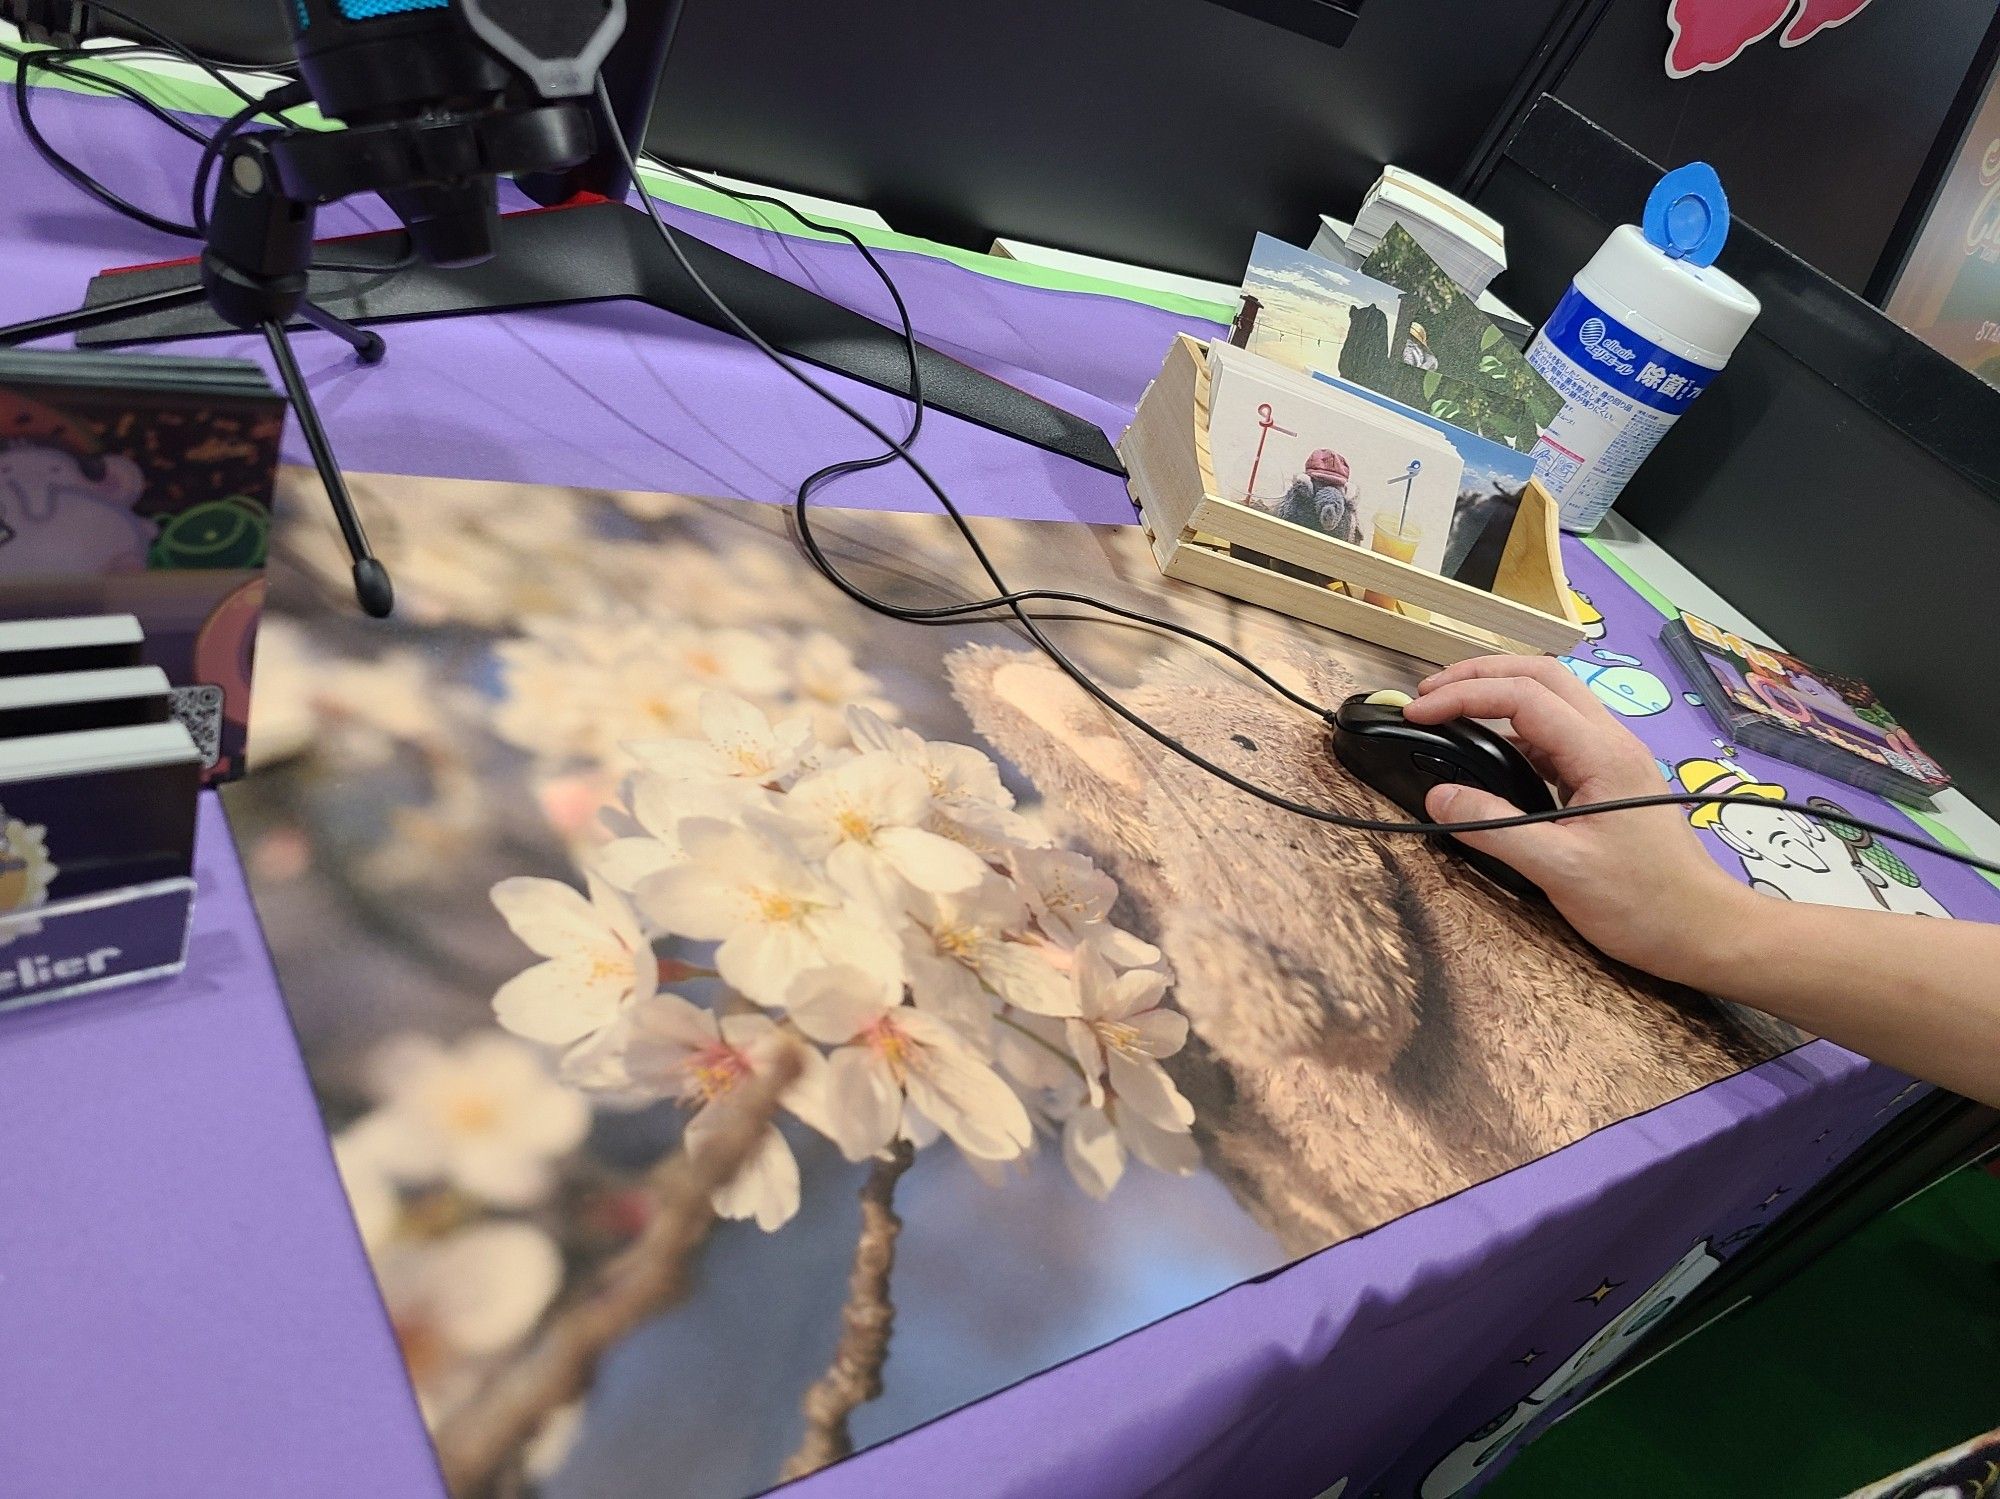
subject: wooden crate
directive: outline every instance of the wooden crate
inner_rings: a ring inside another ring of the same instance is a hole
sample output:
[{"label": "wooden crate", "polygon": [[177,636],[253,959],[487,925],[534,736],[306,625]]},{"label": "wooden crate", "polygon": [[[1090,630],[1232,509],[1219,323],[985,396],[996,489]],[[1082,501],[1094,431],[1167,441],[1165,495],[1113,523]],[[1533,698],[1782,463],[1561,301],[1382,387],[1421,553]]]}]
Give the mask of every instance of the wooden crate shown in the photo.
[{"label": "wooden crate", "polygon": [[[1480,589],[1217,497],[1208,444],[1209,378],[1203,345],[1181,335],[1144,397],[1119,449],[1156,558],[1166,576],[1210,588],[1438,664],[1496,652],[1564,654],[1576,648],[1585,635],[1560,562],[1556,505],[1539,483],[1530,483],[1507,541],[1493,591]],[[1355,596],[1269,570],[1229,555],[1232,543],[1310,570],[1356,590]],[[1364,589],[1403,601],[1416,614],[1364,602],[1357,594]]]}]

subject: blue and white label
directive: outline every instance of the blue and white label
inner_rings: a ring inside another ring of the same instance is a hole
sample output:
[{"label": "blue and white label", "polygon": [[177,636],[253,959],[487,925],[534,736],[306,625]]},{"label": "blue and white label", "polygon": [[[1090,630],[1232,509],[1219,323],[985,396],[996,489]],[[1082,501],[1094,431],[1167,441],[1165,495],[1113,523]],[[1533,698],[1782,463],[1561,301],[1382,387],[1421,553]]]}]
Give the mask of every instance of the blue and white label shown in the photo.
[{"label": "blue and white label", "polygon": [[1536,476],[1559,502],[1561,525],[1570,531],[1587,532],[1599,522],[1639,465],[1718,371],[1681,357],[1643,337],[1605,312],[1573,285],[1528,350],[1528,361],[1564,397],[1564,409],[1545,431],[1535,451]]}]

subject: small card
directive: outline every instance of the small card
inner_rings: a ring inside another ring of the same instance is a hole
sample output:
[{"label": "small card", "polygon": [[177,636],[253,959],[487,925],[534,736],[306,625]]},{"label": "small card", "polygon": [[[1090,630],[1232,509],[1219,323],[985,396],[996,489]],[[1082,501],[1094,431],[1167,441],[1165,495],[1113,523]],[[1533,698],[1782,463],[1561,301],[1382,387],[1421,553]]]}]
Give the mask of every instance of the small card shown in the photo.
[{"label": "small card", "polygon": [[1257,235],[1237,316],[1228,339],[1229,344],[1303,373],[1338,370],[1345,355],[1376,363],[1387,359],[1401,299],[1395,287],[1266,234]]},{"label": "small card", "polygon": [[1410,406],[1524,452],[1534,447],[1539,431],[1561,411],[1563,400],[1497,327],[1399,224],[1392,227],[1362,268],[1371,279],[1398,289],[1401,303],[1388,350],[1378,353],[1372,343],[1358,341],[1345,346],[1337,367],[1320,367]]}]

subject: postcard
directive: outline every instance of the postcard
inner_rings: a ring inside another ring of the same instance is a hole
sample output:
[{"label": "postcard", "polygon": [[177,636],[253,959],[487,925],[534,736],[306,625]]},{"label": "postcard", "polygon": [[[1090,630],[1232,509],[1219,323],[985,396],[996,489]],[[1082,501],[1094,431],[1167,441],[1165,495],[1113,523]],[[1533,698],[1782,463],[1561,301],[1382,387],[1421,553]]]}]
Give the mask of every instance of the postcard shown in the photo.
[{"label": "postcard", "polygon": [[1220,498],[1433,571],[1443,571],[1465,465],[1452,441],[1408,413],[1398,412],[1352,390],[1291,372],[1244,351],[1221,347],[1211,353],[1210,454]]},{"label": "postcard", "polygon": [[1400,290],[1399,311],[1385,352],[1370,338],[1344,343],[1338,367],[1319,366],[1348,380],[1523,451],[1532,450],[1538,432],[1562,409],[1562,398],[1413,237],[1397,225],[1362,265],[1367,276]]},{"label": "postcard", "polygon": [[1430,428],[1454,445],[1463,465],[1457,498],[1440,569],[1447,576],[1490,590],[1519,509],[1520,497],[1534,474],[1533,457],[1420,410],[1412,409],[1386,396],[1322,373],[1314,378]]},{"label": "postcard", "polygon": [[1396,327],[1402,295],[1391,285],[1265,234],[1258,235],[1245,276],[1241,303],[1227,342],[1301,372],[1340,370],[1344,356],[1377,365],[1389,358],[1391,332]]}]

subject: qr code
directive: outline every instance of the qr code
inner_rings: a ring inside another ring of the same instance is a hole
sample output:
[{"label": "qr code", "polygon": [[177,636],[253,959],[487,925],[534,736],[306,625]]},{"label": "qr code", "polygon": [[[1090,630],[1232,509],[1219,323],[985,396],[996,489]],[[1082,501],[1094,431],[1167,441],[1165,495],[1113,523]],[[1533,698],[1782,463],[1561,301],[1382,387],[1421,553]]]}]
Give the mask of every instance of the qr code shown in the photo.
[{"label": "qr code", "polygon": [[223,718],[224,693],[220,686],[202,684],[172,689],[171,696],[172,716],[186,727],[201,756],[204,769],[212,768],[219,760]]}]

